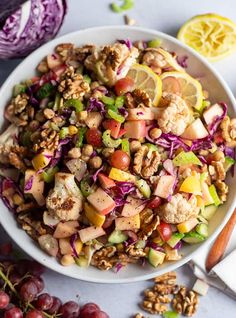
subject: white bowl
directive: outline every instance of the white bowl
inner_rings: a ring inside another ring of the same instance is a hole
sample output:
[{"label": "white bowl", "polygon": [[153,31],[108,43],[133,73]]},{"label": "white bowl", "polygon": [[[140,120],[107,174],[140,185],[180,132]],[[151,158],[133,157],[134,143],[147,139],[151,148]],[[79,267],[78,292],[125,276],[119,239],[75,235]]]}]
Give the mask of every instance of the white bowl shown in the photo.
[{"label": "white bowl", "polygon": [[[223,101],[228,104],[230,116],[236,115],[236,104],[232,93],[227,85],[222,78],[204,58],[191,49],[172,37],[156,31],[142,28],[122,26],[110,26],[108,27],[100,27],[83,30],[65,35],[50,42],[42,46],[26,58],[12,73],[5,82],[0,91],[0,110],[1,126],[4,122],[3,115],[4,108],[11,97],[12,89],[15,84],[23,80],[30,78],[34,75],[36,65],[48,54],[52,52],[55,46],[60,43],[67,42],[71,42],[77,45],[81,45],[89,43],[93,43],[100,45],[111,43],[116,39],[147,40],[158,38],[162,40],[162,46],[171,51],[175,51],[179,56],[188,55],[188,72],[195,77],[200,78],[204,88],[208,90],[212,102]],[[60,273],[74,278],[92,282],[107,283],[123,283],[132,282],[149,279],[168,271],[173,270],[191,260],[203,246],[208,245],[219,233],[231,215],[236,204],[236,189],[233,183],[233,178],[229,176],[227,181],[230,189],[227,202],[219,208],[217,212],[210,222],[210,234],[208,239],[204,242],[200,244],[185,246],[183,249],[183,258],[176,262],[165,263],[157,268],[154,268],[147,264],[143,267],[136,265],[129,265],[118,273],[111,271],[101,271],[91,266],[85,269],[75,265],[70,267],[64,267],[59,264],[56,259],[49,256],[42,251],[39,247],[17,224],[12,213],[8,211],[4,204],[0,200],[0,221],[2,225],[14,241],[28,254],[36,260],[47,267]]]}]

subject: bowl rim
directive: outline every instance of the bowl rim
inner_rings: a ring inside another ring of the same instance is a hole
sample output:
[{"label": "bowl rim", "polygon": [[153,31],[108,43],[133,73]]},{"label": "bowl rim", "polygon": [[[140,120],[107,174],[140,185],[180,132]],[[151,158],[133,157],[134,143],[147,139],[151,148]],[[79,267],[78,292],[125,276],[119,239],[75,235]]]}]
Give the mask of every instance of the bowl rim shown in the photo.
[{"label": "bowl rim", "polygon": [[[10,74],[4,82],[0,89],[0,97],[8,87],[9,83],[18,71],[23,65],[27,65],[27,62],[37,56],[39,51],[47,50],[47,46],[68,40],[66,39],[73,36],[77,37],[82,33],[89,31],[96,33],[97,32],[111,32],[114,30],[122,30],[127,31],[142,32],[150,34],[150,36],[155,36],[173,43],[186,51],[190,53],[204,64],[217,79],[220,83],[225,91],[236,113],[236,101],[228,85],[218,71],[201,55],[190,47],[181,42],[176,38],[163,32],[148,28],[122,25],[104,25],[106,26],[91,27],[82,29],[62,35],[46,43],[38,48],[26,57]],[[150,279],[156,276],[155,271],[147,274],[139,275],[129,278],[116,278],[113,282],[112,278],[106,278],[92,277],[92,278],[85,276],[83,271],[80,276],[67,270],[62,270],[63,266],[59,264],[47,264],[46,259],[42,258],[36,253],[32,253],[33,248],[30,248],[31,252],[25,249],[25,242],[17,241],[17,237],[12,234],[11,224],[4,223],[4,218],[0,215],[0,222],[3,227],[12,240],[27,254],[46,267],[56,272],[72,278],[88,282],[108,284],[131,283]],[[216,229],[209,238],[202,243],[194,250],[180,260],[172,263],[168,263],[163,269],[158,268],[158,275],[161,275],[166,272],[174,270],[190,261],[194,257],[205,247],[210,245],[211,242],[215,239],[231,216],[236,205],[236,196],[235,196],[221,224]],[[47,257],[51,256],[46,255]]]}]

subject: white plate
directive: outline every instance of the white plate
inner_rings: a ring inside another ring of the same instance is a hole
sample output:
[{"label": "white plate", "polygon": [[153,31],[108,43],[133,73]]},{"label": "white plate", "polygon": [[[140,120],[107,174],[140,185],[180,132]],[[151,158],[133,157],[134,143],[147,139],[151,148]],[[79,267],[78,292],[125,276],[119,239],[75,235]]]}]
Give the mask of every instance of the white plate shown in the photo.
[{"label": "white plate", "polygon": [[[158,38],[162,40],[162,46],[167,49],[176,52],[179,56],[188,55],[188,67],[187,71],[192,75],[200,79],[205,89],[209,91],[212,102],[219,101],[223,101],[227,103],[229,107],[229,112],[231,116],[235,116],[236,110],[236,104],[233,96],[227,85],[222,78],[204,58],[188,47],[184,45],[174,38],[165,34],[152,30],[142,28],[122,26],[110,26],[108,27],[100,27],[83,30],[65,35],[50,42],[39,48],[24,60],[12,73],[5,82],[0,91],[0,111],[1,125],[3,125],[3,114],[4,108],[11,97],[12,89],[15,84],[33,76],[37,65],[47,54],[51,53],[57,44],[65,42],[72,42],[79,46],[84,44],[93,43],[97,45],[101,45],[114,42],[116,39],[147,40]],[[32,239],[22,230],[17,225],[13,215],[9,212],[0,200],[0,221],[2,225],[14,241],[29,255],[47,267],[62,274],[79,279],[92,282],[107,283],[125,283],[149,279],[168,271],[173,270],[187,262],[196,254],[201,247],[209,244],[218,234],[231,215],[236,204],[235,193],[236,195],[236,188],[233,182],[233,178],[229,177],[227,181],[230,189],[227,202],[219,208],[215,216],[210,223],[210,236],[206,241],[200,244],[187,246],[182,249],[183,257],[180,261],[165,263],[156,269],[147,264],[143,267],[136,265],[130,265],[123,269],[118,274],[111,271],[101,271],[91,266],[87,269],[81,268],[75,265],[70,267],[63,267],[53,258],[44,253]]]}]

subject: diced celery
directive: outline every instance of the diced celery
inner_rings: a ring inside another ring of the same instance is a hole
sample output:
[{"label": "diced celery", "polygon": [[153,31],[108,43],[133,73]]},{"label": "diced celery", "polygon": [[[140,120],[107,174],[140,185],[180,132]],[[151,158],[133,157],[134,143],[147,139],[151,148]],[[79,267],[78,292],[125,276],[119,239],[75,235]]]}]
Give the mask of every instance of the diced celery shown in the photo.
[{"label": "diced celery", "polygon": [[179,314],[177,312],[173,311],[167,311],[163,313],[163,318],[179,318]]},{"label": "diced celery", "polygon": [[173,160],[174,167],[175,166],[181,166],[189,164],[194,164],[202,166],[202,164],[200,160],[198,158],[192,151],[186,152],[183,151],[177,155]]},{"label": "diced celery", "polygon": [[128,236],[121,231],[119,230],[114,230],[110,235],[108,238],[108,242],[114,244],[118,244],[123,242],[127,240],[128,238]]},{"label": "diced celery", "polygon": [[225,162],[223,164],[224,168],[226,172],[229,171],[230,168],[235,164],[235,160],[232,158],[228,156],[225,157]]},{"label": "diced celery", "polygon": [[87,74],[83,76],[84,81],[85,81],[89,84],[90,84],[92,80],[91,80],[90,76],[88,76]]},{"label": "diced celery", "polygon": [[122,139],[121,147],[123,151],[127,153],[129,156],[130,154],[130,150],[129,141],[126,137],[125,139]]},{"label": "diced celery", "polygon": [[208,206],[207,206],[202,209],[201,208],[201,213],[200,215],[204,216],[202,217],[209,221],[213,216],[215,214],[217,210],[217,206],[215,205],[210,205]]},{"label": "diced celery", "polygon": [[123,11],[119,5],[113,2],[112,4],[111,2],[111,8],[113,12],[117,13],[121,13]]},{"label": "diced celery", "polygon": [[150,198],[151,194],[151,189],[147,182],[145,180],[141,179],[140,179],[136,181],[136,185],[138,189],[143,195],[146,198]]},{"label": "diced celery", "polygon": [[173,233],[171,237],[167,242],[167,243],[170,247],[174,248],[179,241],[181,241],[181,240],[184,236],[184,234],[182,233],[176,232],[174,233]]},{"label": "diced celery", "polygon": [[203,100],[202,105],[198,111],[200,114],[202,113],[205,108],[211,105],[210,101],[206,100]]},{"label": "diced celery", "polygon": [[88,265],[88,259],[84,256],[78,256],[80,257],[76,258],[75,259],[76,266],[77,265],[81,267],[88,267],[89,263]]},{"label": "diced celery", "polygon": [[121,8],[123,11],[132,9],[134,6],[134,0],[123,0],[124,2],[122,6],[121,7]]},{"label": "diced celery", "polygon": [[209,234],[208,229],[208,225],[204,223],[201,223],[197,225],[196,228],[196,232],[206,238],[206,236],[207,238]]},{"label": "diced celery", "polygon": [[37,92],[37,96],[40,100],[45,98],[51,96],[52,94],[55,90],[55,86],[54,86],[50,83],[45,83],[45,84],[41,86]]},{"label": "diced celery", "polygon": [[213,200],[215,205],[218,206],[222,203],[217,193],[215,186],[213,184],[209,187],[209,191],[211,196]]},{"label": "diced celery", "polygon": [[111,97],[103,96],[99,99],[106,105],[111,106],[113,106],[115,103],[115,99]]},{"label": "diced celery", "polygon": [[148,43],[147,44],[149,48],[156,48],[160,46],[161,42],[161,40],[159,39],[155,39],[148,41]]},{"label": "diced celery", "polygon": [[74,107],[76,112],[77,113],[81,112],[84,108],[84,106],[82,102],[80,101],[82,100],[76,99],[71,99],[67,100],[64,104],[65,107]]},{"label": "diced celery", "polygon": [[59,109],[60,107],[61,96],[59,92],[57,92],[55,96],[55,99],[52,105],[53,106],[49,108],[53,108],[55,111]]},{"label": "diced celery", "polygon": [[69,133],[69,131],[68,127],[62,127],[59,133],[59,137],[60,139],[64,139]]},{"label": "diced celery", "polygon": [[47,170],[42,172],[42,174],[43,178],[46,183],[51,183],[54,179],[55,174],[59,171],[59,169],[56,165],[55,167],[47,169]]},{"label": "diced celery", "polygon": [[18,84],[14,86],[13,91],[13,96],[16,97],[18,95],[26,92],[26,87],[27,89],[26,85],[20,84]]},{"label": "diced celery", "polygon": [[113,119],[120,123],[124,123],[125,119],[125,117],[110,109],[108,111],[108,115]]},{"label": "diced celery", "polygon": [[119,147],[120,143],[121,145],[122,140],[120,139],[115,139],[117,140],[112,139],[110,134],[111,132],[110,130],[106,130],[103,134],[102,136],[103,144],[107,147],[115,148]]},{"label": "diced celery", "polygon": [[93,189],[90,185],[87,179],[82,179],[80,182],[80,189],[84,197],[88,197],[92,192],[93,194]]},{"label": "diced celery", "polygon": [[156,145],[149,143],[144,144],[147,146],[149,150],[156,151],[158,150],[158,147]]},{"label": "diced celery", "polygon": [[204,237],[198,233],[194,231],[192,231],[190,232],[185,234],[185,237],[184,235],[183,241],[189,244],[196,244],[201,242],[205,240],[205,237]]},{"label": "diced celery", "polygon": [[200,178],[200,182],[202,182],[206,180],[208,175],[208,173],[207,172],[203,172],[202,174],[201,172]]},{"label": "diced celery", "polygon": [[82,127],[79,129],[78,136],[77,134],[78,138],[76,143],[76,147],[79,148],[83,145],[83,142],[85,134],[87,130],[87,129],[86,127]]},{"label": "diced celery", "polygon": [[115,101],[115,106],[116,108],[120,108],[123,107],[125,100],[125,96],[118,96]]},{"label": "diced celery", "polygon": [[100,61],[96,63],[95,66],[95,71],[97,75],[99,80],[100,80],[104,83],[107,83],[108,81],[108,80],[104,75],[102,69],[103,65],[104,64]]}]

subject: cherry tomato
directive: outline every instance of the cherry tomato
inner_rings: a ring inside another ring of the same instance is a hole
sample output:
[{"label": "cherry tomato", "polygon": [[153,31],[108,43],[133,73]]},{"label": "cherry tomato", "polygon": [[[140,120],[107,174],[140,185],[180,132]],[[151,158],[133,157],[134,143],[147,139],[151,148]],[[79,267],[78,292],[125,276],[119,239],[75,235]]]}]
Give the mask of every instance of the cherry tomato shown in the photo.
[{"label": "cherry tomato", "polygon": [[222,133],[220,132],[215,132],[214,135],[214,141],[217,145],[223,143],[224,141],[223,136],[222,138]]},{"label": "cherry tomato", "polygon": [[101,147],[102,145],[102,135],[101,131],[100,131],[96,128],[90,128],[92,129],[88,129],[86,133],[86,139],[88,143],[89,144],[95,147]]},{"label": "cherry tomato", "polygon": [[129,166],[130,162],[130,158],[128,154],[125,152],[121,150],[116,150],[111,156],[110,162],[112,166],[118,169],[125,170],[127,170]]},{"label": "cherry tomato", "polygon": [[157,229],[163,241],[167,241],[171,238],[172,232],[172,230],[170,224],[166,223],[162,221],[161,221]]},{"label": "cherry tomato", "polygon": [[134,87],[134,82],[131,78],[127,77],[123,78],[117,81],[115,85],[115,91],[118,96],[120,95],[124,95],[126,93],[131,91]]},{"label": "cherry tomato", "polygon": [[161,203],[161,199],[162,198],[157,197],[153,198],[147,205],[147,208],[153,209],[158,207]]}]

